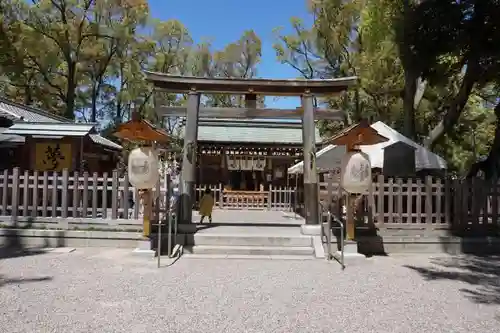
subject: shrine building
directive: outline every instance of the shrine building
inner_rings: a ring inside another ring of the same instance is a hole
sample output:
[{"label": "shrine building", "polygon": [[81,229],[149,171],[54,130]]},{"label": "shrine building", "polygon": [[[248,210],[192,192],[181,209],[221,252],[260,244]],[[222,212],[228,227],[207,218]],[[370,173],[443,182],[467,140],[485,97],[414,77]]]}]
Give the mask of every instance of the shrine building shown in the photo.
[{"label": "shrine building", "polygon": [[[196,183],[200,185],[211,185],[222,184],[227,190],[256,191],[267,190],[269,185],[278,186],[287,186],[287,168],[303,158],[302,122],[293,120],[280,121],[265,119],[218,119],[200,118],[198,128],[198,150]],[[321,139],[317,127],[314,132],[316,145],[321,145]]]}]

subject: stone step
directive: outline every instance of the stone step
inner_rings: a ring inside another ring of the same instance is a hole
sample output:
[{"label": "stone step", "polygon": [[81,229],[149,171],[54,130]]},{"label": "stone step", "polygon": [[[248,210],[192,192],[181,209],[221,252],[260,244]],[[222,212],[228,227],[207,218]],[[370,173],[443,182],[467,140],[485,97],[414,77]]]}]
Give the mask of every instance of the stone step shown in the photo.
[{"label": "stone step", "polygon": [[313,256],[297,255],[249,255],[215,254],[183,254],[183,259],[242,259],[265,260],[312,260],[317,259]]},{"label": "stone step", "polygon": [[191,245],[184,247],[184,253],[189,254],[224,255],[251,255],[274,256],[313,256],[315,250],[311,247],[302,247],[290,246],[286,247],[276,246],[225,246],[203,245]]},{"label": "stone step", "polygon": [[192,245],[224,246],[249,246],[272,247],[312,247],[312,238],[305,236],[297,236],[285,235],[281,236],[275,235],[252,235],[230,234],[209,234],[197,233],[188,238],[186,243]]}]

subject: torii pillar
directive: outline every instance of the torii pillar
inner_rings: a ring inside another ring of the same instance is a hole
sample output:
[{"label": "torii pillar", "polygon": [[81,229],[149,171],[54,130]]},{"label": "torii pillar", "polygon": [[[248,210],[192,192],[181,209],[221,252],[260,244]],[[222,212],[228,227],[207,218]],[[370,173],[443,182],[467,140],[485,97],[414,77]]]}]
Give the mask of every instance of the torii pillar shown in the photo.
[{"label": "torii pillar", "polygon": [[303,150],[303,161],[304,191],[305,225],[302,226],[302,233],[309,235],[321,235],[321,225],[319,219],[318,177],[316,170],[316,146],[314,104],[314,96],[307,90],[302,96],[302,107],[303,111],[302,122]]},{"label": "torii pillar", "polygon": [[196,169],[197,147],[198,125],[198,121],[200,105],[200,93],[195,90],[191,90],[188,94],[187,108],[183,150],[180,191],[180,203],[179,230],[183,232],[193,232],[195,229],[192,219],[192,215],[193,205],[195,200],[194,196],[196,183]]}]

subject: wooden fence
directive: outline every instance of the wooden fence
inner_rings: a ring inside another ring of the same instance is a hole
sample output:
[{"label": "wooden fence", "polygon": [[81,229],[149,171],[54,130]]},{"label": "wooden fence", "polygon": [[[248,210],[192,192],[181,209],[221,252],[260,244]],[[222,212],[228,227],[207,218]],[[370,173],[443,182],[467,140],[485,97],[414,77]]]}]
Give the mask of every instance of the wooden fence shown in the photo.
[{"label": "wooden fence", "polygon": [[[141,206],[135,189],[130,187],[127,176],[118,178],[118,172],[98,174],[59,172],[21,172],[17,169],[5,170],[0,175],[0,224],[19,223],[40,223],[61,229],[81,228],[138,229],[142,228],[141,215]],[[477,227],[490,229],[498,226],[500,199],[500,191],[498,182],[486,182],[478,179],[468,180],[457,180],[433,178],[398,179],[378,177],[368,193],[359,197],[358,223],[366,226],[373,225],[383,227],[447,228],[451,226],[464,230]],[[224,190],[222,185],[209,186],[215,199],[217,208],[226,209],[295,210],[301,213],[303,209],[302,190],[289,187],[270,187],[267,191],[257,192]],[[323,207],[332,207],[333,211],[341,215],[344,196],[339,192],[338,185],[333,183],[320,183],[320,197]],[[159,182],[155,190],[156,197],[155,204],[157,214],[164,214],[168,205],[167,200],[167,181],[165,179]],[[195,193],[197,203],[202,196],[205,186],[197,186]]]},{"label": "wooden fence", "polygon": [[288,187],[270,186],[267,191],[250,191],[228,190],[224,189],[223,184],[218,185],[198,186],[196,189],[196,202],[199,202],[206,188],[209,188],[215,200],[215,206],[222,209],[244,209],[267,210],[292,211],[295,202],[299,202],[302,191],[292,187]]},{"label": "wooden fence", "polygon": [[[496,229],[498,224],[500,196],[499,183],[495,182],[489,182],[479,179],[466,180],[433,178],[429,176],[424,179],[418,178],[401,179],[386,178],[380,174],[372,185],[372,187],[368,193],[357,197],[359,208],[357,212],[357,220],[359,225],[393,228],[425,228],[438,229],[451,227],[464,230],[474,228]],[[332,210],[342,216],[342,207],[345,202],[345,194],[340,193],[338,183],[320,183],[320,199],[324,208],[329,202]],[[322,215],[326,215],[325,208]]]}]

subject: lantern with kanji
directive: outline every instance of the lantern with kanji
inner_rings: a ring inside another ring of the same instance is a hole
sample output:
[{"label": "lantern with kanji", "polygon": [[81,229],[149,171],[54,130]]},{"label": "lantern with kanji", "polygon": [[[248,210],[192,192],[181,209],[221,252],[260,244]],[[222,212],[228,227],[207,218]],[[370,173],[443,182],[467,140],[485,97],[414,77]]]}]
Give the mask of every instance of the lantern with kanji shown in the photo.
[{"label": "lantern with kanji", "polygon": [[372,183],[371,166],[369,158],[365,153],[358,151],[350,151],[342,158],[340,182],[341,186],[346,192],[355,194],[357,193],[362,194],[368,191]]},{"label": "lantern with kanji", "polygon": [[151,189],[155,187],[159,178],[158,157],[158,153],[153,147],[141,147],[135,149],[130,152],[128,160],[128,170],[129,180],[132,185],[138,189]]}]

